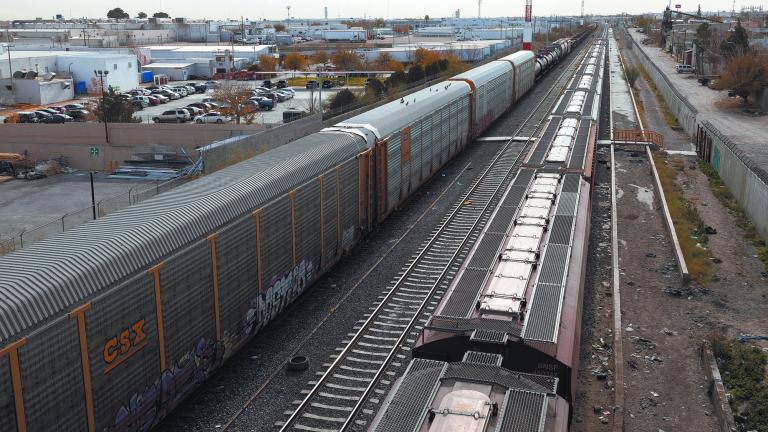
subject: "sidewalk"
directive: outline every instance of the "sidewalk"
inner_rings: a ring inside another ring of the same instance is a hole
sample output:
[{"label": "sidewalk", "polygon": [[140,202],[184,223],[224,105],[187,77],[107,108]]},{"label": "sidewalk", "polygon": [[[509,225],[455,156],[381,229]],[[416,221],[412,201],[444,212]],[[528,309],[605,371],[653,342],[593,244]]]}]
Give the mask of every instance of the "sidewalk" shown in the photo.
[{"label": "sidewalk", "polygon": [[638,33],[633,29],[629,29],[629,33],[637,44],[633,46],[642,49],[674,86],[699,112],[699,118],[709,121],[722,133],[727,136],[752,160],[765,172],[768,167],[768,116],[756,117],[751,117],[741,113],[743,106],[739,103],[741,98],[729,98],[726,91],[719,91],[713,90],[699,84],[694,75],[686,74],[676,74],[675,68],[676,63],[673,57],[656,47],[647,46],[640,43],[644,35]]}]

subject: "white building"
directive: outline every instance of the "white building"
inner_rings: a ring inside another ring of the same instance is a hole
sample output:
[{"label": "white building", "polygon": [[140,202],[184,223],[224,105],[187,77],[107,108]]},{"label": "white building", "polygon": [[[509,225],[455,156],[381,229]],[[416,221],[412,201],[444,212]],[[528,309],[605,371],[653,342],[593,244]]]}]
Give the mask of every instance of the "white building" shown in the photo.
[{"label": "white building", "polygon": [[102,51],[18,51],[12,50],[10,54],[10,65],[7,52],[0,56],[0,79],[9,78],[14,71],[36,71],[40,76],[50,73],[55,73],[60,78],[72,78],[75,87],[88,92],[97,92],[101,83],[99,79],[93,72],[97,70],[108,71],[104,83],[104,87],[111,86],[123,90],[128,90],[138,87],[140,80],[139,74],[140,68],[136,56],[131,54],[106,52]]}]

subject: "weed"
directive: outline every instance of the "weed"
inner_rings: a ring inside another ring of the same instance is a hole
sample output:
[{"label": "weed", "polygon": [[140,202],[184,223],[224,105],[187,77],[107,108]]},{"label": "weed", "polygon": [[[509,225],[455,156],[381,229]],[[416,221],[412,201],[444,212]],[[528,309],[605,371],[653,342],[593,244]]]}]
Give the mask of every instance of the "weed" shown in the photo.
[{"label": "weed", "polygon": [[721,335],[712,335],[710,340],[725,385],[733,398],[732,407],[737,407],[740,412],[735,413],[740,424],[740,430],[768,431],[768,383],[766,379],[765,368],[768,363],[768,356],[760,348],[753,345],[740,343],[727,339]]},{"label": "weed", "polygon": [[718,173],[710,164],[700,160],[697,167],[708,177],[709,187],[713,194],[729,212],[734,218],[737,226],[743,230],[745,240],[755,248],[759,260],[768,268],[768,246],[746,214],[728,188],[723,182]]},{"label": "weed", "polygon": [[703,285],[709,282],[714,274],[711,262],[713,256],[710,250],[705,247],[707,240],[704,223],[694,206],[684,198],[681,188],[676,183],[677,176],[680,171],[680,165],[674,160],[670,162],[656,152],[653,156],[670,213],[687,266],[691,278],[696,282]]},{"label": "weed", "polygon": [[673,129],[679,129],[680,125],[673,113],[670,110],[657,87],[652,79],[645,69],[642,64],[638,64],[637,68],[647,85],[654,94],[661,110],[664,118],[669,127]]}]

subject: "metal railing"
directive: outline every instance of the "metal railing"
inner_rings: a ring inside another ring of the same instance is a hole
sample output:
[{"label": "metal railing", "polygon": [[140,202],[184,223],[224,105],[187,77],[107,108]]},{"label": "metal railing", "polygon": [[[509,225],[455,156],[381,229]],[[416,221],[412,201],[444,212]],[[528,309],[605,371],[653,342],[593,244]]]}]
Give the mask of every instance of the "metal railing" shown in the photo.
[{"label": "metal railing", "polygon": [[649,143],[662,146],[664,142],[664,138],[662,134],[652,130],[642,129],[614,129],[612,132],[612,141],[623,143]]},{"label": "metal railing", "polygon": [[65,214],[48,222],[30,229],[26,229],[10,237],[0,237],[0,256],[27,247],[35,242],[40,241],[81,225],[94,219],[94,212],[97,219],[146,200],[161,193],[172,189],[189,181],[193,177],[185,176],[163,182],[159,181],[153,184],[142,184],[130,188],[127,192],[95,202],[95,207],[89,206],[74,212]]}]

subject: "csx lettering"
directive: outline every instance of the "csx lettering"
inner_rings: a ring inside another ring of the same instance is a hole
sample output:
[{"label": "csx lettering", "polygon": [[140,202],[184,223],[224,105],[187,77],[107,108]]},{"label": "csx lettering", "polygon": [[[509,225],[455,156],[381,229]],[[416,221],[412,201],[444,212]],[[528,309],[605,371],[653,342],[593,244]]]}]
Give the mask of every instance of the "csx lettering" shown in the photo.
[{"label": "csx lettering", "polygon": [[128,354],[131,350],[139,346],[146,338],[143,328],[145,320],[141,319],[120,332],[118,335],[107,340],[104,345],[103,350],[103,358],[106,363],[113,363],[122,355]]}]

